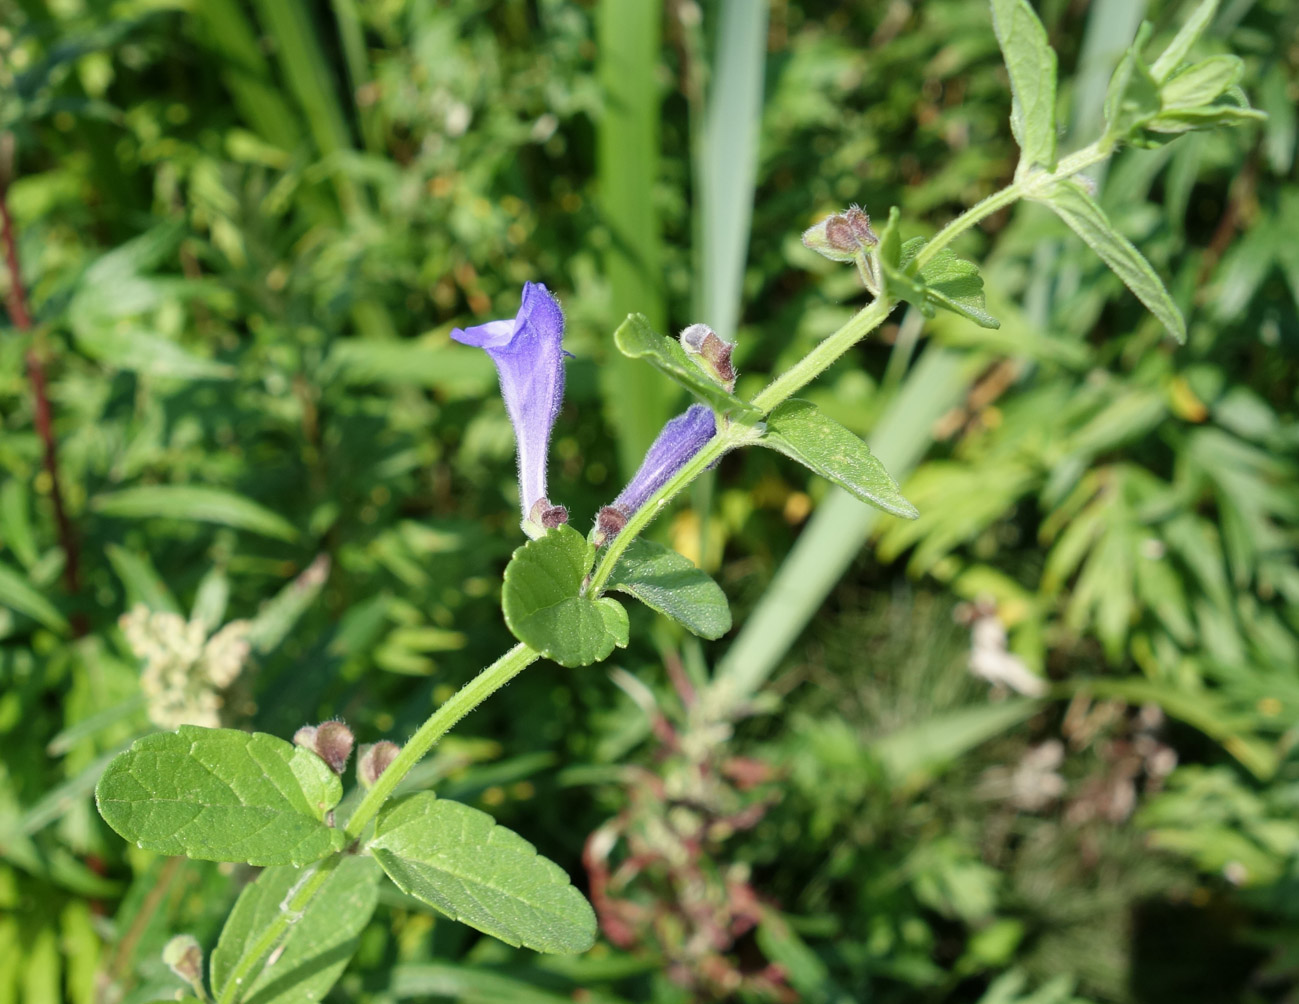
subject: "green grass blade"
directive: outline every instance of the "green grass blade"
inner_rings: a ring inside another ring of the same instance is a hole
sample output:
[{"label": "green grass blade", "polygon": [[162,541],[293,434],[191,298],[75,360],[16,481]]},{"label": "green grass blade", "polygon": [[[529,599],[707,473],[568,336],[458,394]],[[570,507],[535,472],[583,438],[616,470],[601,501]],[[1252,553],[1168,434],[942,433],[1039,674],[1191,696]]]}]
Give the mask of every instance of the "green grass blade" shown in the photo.
[{"label": "green grass blade", "polygon": [[[602,0],[598,10],[598,71],[605,102],[597,137],[597,160],[601,210],[613,240],[606,257],[606,269],[611,287],[610,332],[631,312],[645,313],[653,329],[666,329],[666,305],[661,280],[661,253],[659,224],[652,195],[658,174],[660,91],[655,72],[658,61],[662,6],[660,0]],[[668,416],[676,390],[664,381],[647,376],[641,363],[618,355],[611,344],[601,377],[606,411],[617,433],[619,463],[625,475],[633,472]]]},{"label": "green grass blade", "polygon": [[234,103],[241,115],[264,140],[283,148],[291,148],[300,138],[299,118],[276,84],[271,68],[260,46],[257,32],[236,0],[205,0],[193,8],[194,23],[200,40],[211,47],[227,65],[223,76]]},{"label": "green grass blade", "polygon": [[762,0],[723,0],[718,25],[714,67],[705,124],[695,158],[695,181],[699,195],[697,211],[700,215],[699,238],[702,244],[701,269],[700,319],[728,338],[733,338],[738,323],[752,212],[763,96],[768,10]]},{"label": "green grass blade", "polygon": [[[260,20],[275,42],[279,64],[289,88],[301,109],[316,147],[323,157],[353,149],[352,138],[340,105],[333,75],[312,21],[302,0],[257,0],[255,6]],[[350,179],[335,171],[332,179],[344,214],[349,214],[359,208],[357,192]]]}]

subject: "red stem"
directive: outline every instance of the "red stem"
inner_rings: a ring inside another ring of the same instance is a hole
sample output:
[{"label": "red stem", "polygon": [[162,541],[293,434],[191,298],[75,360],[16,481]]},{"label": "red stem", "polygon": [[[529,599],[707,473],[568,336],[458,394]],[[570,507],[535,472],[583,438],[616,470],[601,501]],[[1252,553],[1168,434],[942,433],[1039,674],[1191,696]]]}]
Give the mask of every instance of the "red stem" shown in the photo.
[{"label": "red stem", "polygon": [[[53,431],[52,416],[43,361],[33,345],[25,352],[25,362],[34,402],[34,425],[43,445],[43,463],[51,482],[51,495],[60,543],[65,555],[64,580],[69,593],[76,594],[80,589],[79,552],[76,538],[65,509],[58,471],[57,443]],[[21,276],[14,226],[7,202],[9,182],[8,171],[0,164],[0,222],[3,232],[4,257],[11,277],[6,299],[8,311],[15,327],[28,334],[34,329]]]}]

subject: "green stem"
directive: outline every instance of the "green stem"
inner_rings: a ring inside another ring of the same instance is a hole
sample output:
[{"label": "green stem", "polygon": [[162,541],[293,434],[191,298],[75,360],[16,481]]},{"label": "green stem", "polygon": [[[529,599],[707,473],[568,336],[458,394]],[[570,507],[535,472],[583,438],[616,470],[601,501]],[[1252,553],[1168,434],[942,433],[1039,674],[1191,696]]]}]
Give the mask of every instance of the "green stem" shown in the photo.
[{"label": "green stem", "polygon": [[883,322],[896,304],[896,300],[886,298],[873,301],[838,330],[823,341],[804,358],[774,380],[751,401],[765,414],[790,397],[818,376],[858,341]]},{"label": "green stem", "polygon": [[1022,198],[1031,198],[1044,193],[1056,183],[1110,157],[1116,145],[1112,139],[1102,139],[1060,160],[1054,171],[1034,170],[971,207],[940,230],[917,254],[912,267],[917,271],[929,262],[958,236],[992,214]]},{"label": "green stem", "polygon": [[[540,654],[521,642],[482,671],[435,711],[410,739],[368,792],[351,816],[344,831],[350,840],[356,840],[397,786],[442,736],[466,715],[538,658]],[[344,857],[339,852],[315,864],[300,883],[289,900],[234,969],[218,1000],[218,1004],[231,1004],[240,999],[240,989],[289,928],[292,916],[304,910]]]},{"label": "green stem", "polygon": [[335,854],[311,866],[312,870],[304,877],[274,919],[264,930],[251,949],[243,955],[231,973],[218,998],[218,1004],[231,1004],[241,998],[244,984],[276,945],[291,925],[294,915],[300,913],[325,883],[343,859],[342,854]]},{"label": "green stem", "polygon": [[358,839],[364,829],[410,770],[424,757],[438,740],[465,716],[539,657],[541,653],[520,642],[466,684],[441,706],[414,734],[369,790],[347,822],[345,832],[350,840]]}]

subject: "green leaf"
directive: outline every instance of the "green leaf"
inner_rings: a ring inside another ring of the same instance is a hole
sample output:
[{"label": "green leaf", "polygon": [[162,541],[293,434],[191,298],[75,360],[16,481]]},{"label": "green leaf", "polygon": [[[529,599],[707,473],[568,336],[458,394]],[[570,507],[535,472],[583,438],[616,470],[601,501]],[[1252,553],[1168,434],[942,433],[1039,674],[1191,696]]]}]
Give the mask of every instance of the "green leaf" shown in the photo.
[{"label": "green leaf", "polygon": [[1089,245],[1180,343],[1186,341],[1186,326],[1181,313],[1150,264],[1130,242],[1115,230],[1103,211],[1082,186],[1072,180],[1064,180],[1051,188],[1041,200],[1051,207],[1063,221]]},{"label": "green leaf", "polygon": [[9,477],[0,488],[0,541],[14,553],[20,564],[29,569],[35,565],[39,557],[39,550],[30,518],[27,486],[15,477]]},{"label": "green leaf", "polygon": [[993,25],[1008,70],[1012,92],[1011,128],[1021,150],[1021,169],[1035,163],[1053,171],[1056,164],[1056,114],[1057,58],[1048,41],[1046,31],[1027,0],[992,0]]},{"label": "green leaf", "polygon": [[125,588],[127,604],[131,606],[141,602],[153,611],[162,611],[180,614],[180,610],[169,589],[147,554],[137,554],[116,543],[105,544],[105,556]]},{"label": "green leaf", "polygon": [[517,638],[559,664],[571,667],[588,665],[606,659],[614,647],[626,647],[629,632],[626,610],[608,596],[593,600],[581,595],[582,585],[594,562],[594,550],[581,535],[565,524],[516,550],[505,572],[502,605],[506,623]]},{"label": "green leaf", "polygon": [[1210,25],[1216,13],[1219,0],[1203,0],[1165,50],[1150,68],[1153,79],[1161,83],[1167,80],[1185,61],[1195,43]]},{"label": "green leaf", "polygon": [[1041,706],[1041,702],[1029,699],[1014,699],[996,704],[977,704],[948,711],[887,735],[873,743],[873,751],[891,776],[900,783],[912,785],[929,779],[943,767],[984,742],[1005,732],[1034,714]]},{"label": "green leaf", "polygon": [[166,518],[188,521],[210,522],[253,532],[287,541],[294,541],[298,535],[297,529],[276,513],[238,494],[220,489],[188,485],[145,485],[97,496],[91,502],[93,510],[108,516],[127,519]]},{"label": "green leaf", "polygon": [[1161,92],[1163,111],[1193,108],[1211,104],[1239,81],[1244,69],[1244,64],[1240,58],[1232,55],[1220,55],[1206,59],[1175,74],[1162,85]]},{"label": "green leaf", "polygon": [[0,564],[0,605],[30,617],[52,630],[62,633],[68,629],[68,623],[55,606],[30,584],[24,575],[4,564]]},{"label": "green leaf", "polygon": [[695,634],[711,639],[719,638],[731,629],[732,619],[725,595],[713,579],[682,555],[657,543],[637,538],[627,548],[616,564],[608,581],[608,588],[633,595],[654,610],[677,621]]},{"label": "green leaf", "polygon": [[[298,920],[292,924],[273,963],[264,967],[239,999],[244,1004],[292,1004],[323,999],[347,965],[377,904],[379,881],[383,873],[369,857],[345,856],[306,906]],[[306,874],[300,869],[284,866],[265,869],[256,880],[243,889],[224,927],[211,958],[211,978],[214,995],[220,996],[235,969],[269,925],[280,915],[283,903]]]},{"label": "green leaf", "polygon": [[1158,84],[1140,52],[1150,34],[1150,25],[1146,23],[1141,26],[1134,42],[1127,50],[1111,77],[1104,106],[1108,137],[1119,139],[1131,139],[1139,137],[1141,128],[1161,111],[1162,105]]},{"label": "green leaf", "polygon": [[255,652],[268,653],[278,647],[305,613],[317,600],[329,575],[331,564],[328,554],[320,554],[301,573],[263,604],[249,625],[246,639]]},{"label": "green leaf", "polygon": [[157,733],[142,738],[110,763],[95,790],[99,813],[117,833],[145,849],[206,860],[244,862],[256,865],[303,865],[339,849],[345,840],[341,831],[324,824],[325,816],[341,799],[341,782],[318,756],[269,734],[183,726],[177,732]]},{"label": "green leaf", "polygon": [[535,847],[479,810],[422,791],[384,806],[368,849],[398,887],[461,922],[513,945],[554,954],[573,954],[587,951],[595,942],[596,918],[590,905],[559,866],[538,854]]},{"label": "green leaf", "polygon": [[720,413],[738,416],[760,417],[760,412],[750,404],[737,397],[718,384],[693,362],[676,340],[657,334],[642,314],[631,314],[615,332],[615,343],[623,354],[632,358],[643,358],[660,371],[689,390]]},{"label": "green leaf", "polygon": [[759,444],[776,450],[798,461],[817,473],[844,488],[857,498],[889,513],[909,519],[918,517],[918,511],[901,493],[896,483],[863,441],[847,429],[825,416],[812,403],[795,399],[779,405],[768,417],[766,432]]},{"label": "green leaf", "polygon": [[167,337],[129,326],[120,326],[81,321],[74,328],[77,345],[88,357],[118,369],[151,374],[155,376],[190,380],[209,379],[224,380],[233,378],[237,372],[233,367],[196,355]]},{"label": "green leaf", "polygon": [[[943,248],[919,270],[919,284],[912,279],[911,286],[920,290],[924,300],[931,302],[920,304],[922,311],[933,317],[933,303],[973,321],[983,327],[997,330],[1001,323],[986,311],[983,288],[984,284],[977,265],[959,257],[949,248]],[[901,245],[899,262],[901,269],[911,274],[910,264],[927,242],[922,238],[914,238]]]}]

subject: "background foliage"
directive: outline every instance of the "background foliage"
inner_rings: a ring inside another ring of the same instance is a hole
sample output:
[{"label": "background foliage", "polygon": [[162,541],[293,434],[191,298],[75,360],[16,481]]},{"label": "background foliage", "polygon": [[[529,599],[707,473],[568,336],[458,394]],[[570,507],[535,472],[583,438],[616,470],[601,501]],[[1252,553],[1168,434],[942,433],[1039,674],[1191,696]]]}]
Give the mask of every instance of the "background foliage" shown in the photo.
[{"label": "background foliage", "polygon": [[[403,739],[431,708],[507,645],[495,584],[517,539],[510,430],[488,360],[449,343],[450,327],[513,314],[523,280],[546,281],[567,307],[570,395],[558,423],[550,485],[583,529],[678,402],[645,366],[614,351],[611,333],[630,309],[669,331],[701,319],[739,338],[740,390],[801,355],[860,304],[856,277],[801,248],[800,230],[848,201],[938,225],[1006,181],[1015,163],[1006,81],[985,7],[970,3],[625,3],[240,0],[0,1],[0,164],[35,330],[22,331],[11,305],[0,344],[0,959],[0,1001],[151,1001],[180,987],[159,956],[170,934],[191,931],[208,950],[249,870],[156,856],[124,845],[96,817],[88,794],[108,758],[150,727],[140,660],[118,618],[139,604],[217,627],[247,618],[251,662],[223,697],[223,721],[288,737],[302,723],[342,715],[364,741]],[[807,393],[829,414],[872,440],[922,514],[912,523],[878,516],[767,450],[730,459],[655,531],[717,576],[732,599],[738,630],[702,645],[658,621],[607,670],[534,666],[441,746],[419,779],[518,828],[593,893],[606,940],[586,957],[540,959],[434,918],[418,901],[387,891],[332,999],[975,1001],[1292,1001],[1297,981],[1299,622],[1298,223],[1299,10],[1286,0],[1227,3],[1202,47],[1243,54],[1246,89],[1268,123],[1120,154],[1100,179],[1099,200],[1167,280],[1190,325],[1183,349],[1046,210],[1026,205],[964,239],[963,255],[982,261],[997,330],[903,313]],[[1188,4],[1046,1],[1039,8],[1061,60],[1063,148],[1095,133],[1109,73],[1144,15],[1168,38]],[[29,376],[31,351],[47,373],[70,536],[59,534]],[[739,688],[726,715],[701,712],[708,665]]]}]

